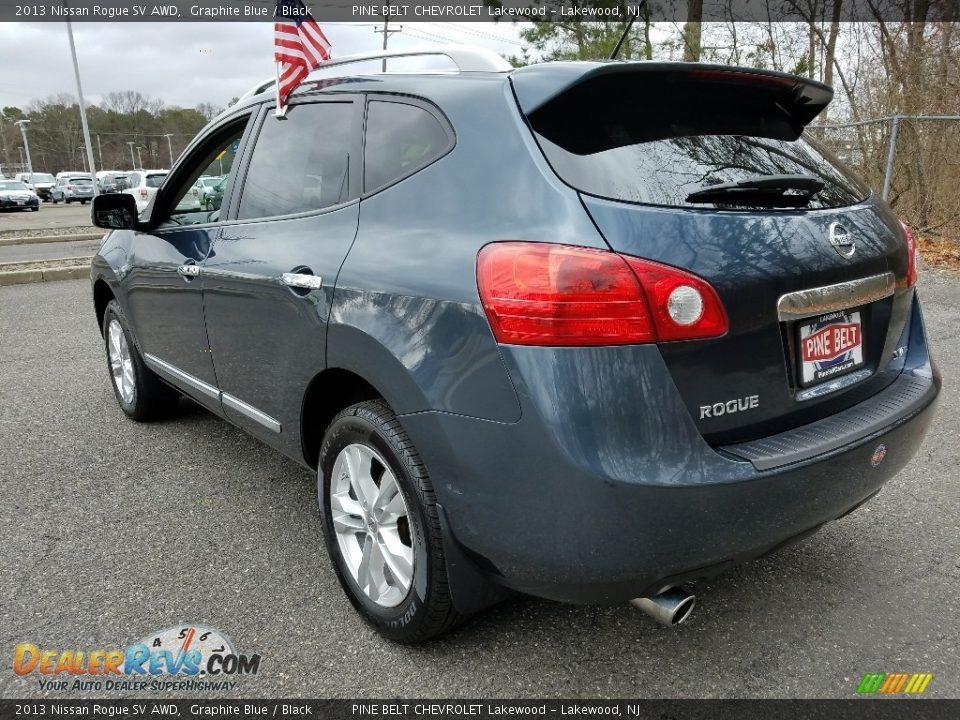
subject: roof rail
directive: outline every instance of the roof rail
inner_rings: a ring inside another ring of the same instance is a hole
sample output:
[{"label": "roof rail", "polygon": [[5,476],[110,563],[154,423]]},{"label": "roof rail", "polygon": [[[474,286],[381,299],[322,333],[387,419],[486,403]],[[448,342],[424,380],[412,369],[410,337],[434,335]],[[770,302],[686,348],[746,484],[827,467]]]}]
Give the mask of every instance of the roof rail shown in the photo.
[{"label": "roof rail", "polygon": [[[378,51],[350,55],[332,59],[320,64],[316,70],[318,72],[334,67],[381,59],[434,56],[443,56],[449,58],[457,67],[459,73],[480,72],[508,72],[514,68],[496,52],[486,48],[466,45],[449,45],[447,46],[391,51]],[[266,91],[276,83],[276,78],[270,78],[252,87],[239,98],[238,102]]]}]

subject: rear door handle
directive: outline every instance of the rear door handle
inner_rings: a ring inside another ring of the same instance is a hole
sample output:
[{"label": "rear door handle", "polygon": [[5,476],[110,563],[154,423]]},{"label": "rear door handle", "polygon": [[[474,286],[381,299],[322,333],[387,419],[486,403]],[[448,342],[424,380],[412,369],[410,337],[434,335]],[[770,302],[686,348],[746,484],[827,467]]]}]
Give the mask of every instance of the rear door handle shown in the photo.
[{"label": "rear door handle", "polygon": [[322,288],[322,278],[316,275],[299,273],[283,273],[280,279],[282,284],[289,287],[311,290],[318,290]]},{"label": "rear door handle", "polygon": [[201,271],[201,266],[194,264],[184,264],[179,266],[178,267],[177,272],[186,279],[191,279],[200,275]]}]

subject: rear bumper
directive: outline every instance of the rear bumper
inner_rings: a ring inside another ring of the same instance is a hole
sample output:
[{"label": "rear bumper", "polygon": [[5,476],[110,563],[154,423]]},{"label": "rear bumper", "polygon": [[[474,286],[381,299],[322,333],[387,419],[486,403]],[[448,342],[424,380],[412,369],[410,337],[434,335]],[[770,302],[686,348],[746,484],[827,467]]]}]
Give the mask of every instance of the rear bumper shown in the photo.
[{"label": "rear bumper", "polygon": [[504,424],[433,412],[403,416],[402,421],[425,459],[452,533],[480,570],[508,588],[543,597],[572,602],[616,602],[656,593],[686,580],[712,575],[733,565],[764,554],[850,511],[874,494],[915,456],[932,419],[941,381],[929,358],[917,305],[906,363],[901,379],[875,397],[874,404],[889,401],[909,382],[914,391],[904,409],[840,443],[824,444],[825,450],[769,469],[760,469],[747,458],[707,445],[694,426],[655,347],[646,346],[582,349],[504,348],[504,356],[520,397],[524,415],[517,424]]}]

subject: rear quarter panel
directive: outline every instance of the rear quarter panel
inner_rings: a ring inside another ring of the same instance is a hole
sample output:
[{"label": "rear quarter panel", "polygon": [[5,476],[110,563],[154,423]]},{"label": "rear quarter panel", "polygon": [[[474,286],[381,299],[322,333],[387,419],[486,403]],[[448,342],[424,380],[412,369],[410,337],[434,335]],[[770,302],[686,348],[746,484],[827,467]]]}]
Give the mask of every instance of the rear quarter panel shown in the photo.
[{"label": "rear quarter panel", "polygon": [[382,392],[398,414],[435,410],[506,422],[517,422],[522,410],[479,300],[475,271],[477,251],[487,243],[502,240],[546,241],[606,247],[574,192],[553,178],[521,122],[506,79],[470,80],[437,78],[409,91],[437,105],[448,118],[457,136],[452,151],[416,174],[361,201],[359,232],[338,276],[328,335],[328,365],[357,371]]}]

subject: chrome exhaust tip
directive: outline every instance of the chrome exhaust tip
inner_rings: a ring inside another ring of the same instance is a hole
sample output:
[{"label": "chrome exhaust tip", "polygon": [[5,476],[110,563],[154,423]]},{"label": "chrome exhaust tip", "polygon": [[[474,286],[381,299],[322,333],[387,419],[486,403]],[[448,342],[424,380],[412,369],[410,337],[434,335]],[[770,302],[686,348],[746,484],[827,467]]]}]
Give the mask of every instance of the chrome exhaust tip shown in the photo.
[{"label": "chrome exhaust tip", "polygon": [[651,598],[633,598],[630,603],[645,612],[661,625],[668,626],[679,625],[689,618],[695,605],[696,599],[694,595],[687,592],[680,588],[671,588]]}]

